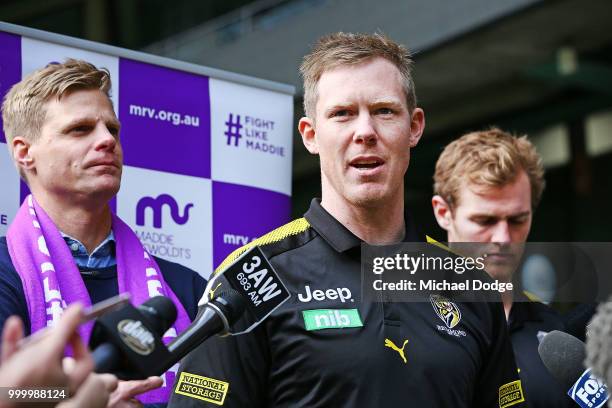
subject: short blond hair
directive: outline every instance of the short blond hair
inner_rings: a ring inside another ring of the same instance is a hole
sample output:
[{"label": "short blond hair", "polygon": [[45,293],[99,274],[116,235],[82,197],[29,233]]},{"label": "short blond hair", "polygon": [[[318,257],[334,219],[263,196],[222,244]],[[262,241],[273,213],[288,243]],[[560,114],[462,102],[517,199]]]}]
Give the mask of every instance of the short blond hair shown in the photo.
[{"label": "short blond hair", "polygon": [[306,116],[315,119],[315,109],[318,96],[317,91],[318,82],[322,74],[326,71],[340,66],[355,65],[377,57],[382,57],[394,64],[398,69],[401,75],[409,112],[412,112],[416,105],[416,97],[414,83],[412,76],[412,61],[410,53],[405,47],[395,42],[388,37],[381,33],[369,34],[359,34],[339,32],[321,37],[310,52],[304,58],[300,68],[303,79],[304,93],[304,109]]},{"label": "short blond hair", "polygon": [[75,90],[92,89],[99,89],[110,97],[111,80],[109,71],[105,68],[99,69],[84,60],[68,59],[63,63],[53,63],[30,74],[13,86],[5,96],[2,106],[3,127],[9,148],[14,137],[21,136],[32,142],[39,138],[46,114],[45,103],[54,97],[60,99],[66,94]]},{"label": "short blond hair", "polygon": [[529,179],[531,191],[531,206],[534,210],[539,203],[545,186],[544,171],[541,158],[533,145],[525,135],[519,137],[503,131],[497,128],[492,128],[488,130],[469,133],[462,136],[445,147],[436,164],[434,178],[434,194],[440,195],[449,205],[453,209],[459,204],[458,192],[464,182],[481,186],[501,187],[516,180],[521,171],[525,171]]}]

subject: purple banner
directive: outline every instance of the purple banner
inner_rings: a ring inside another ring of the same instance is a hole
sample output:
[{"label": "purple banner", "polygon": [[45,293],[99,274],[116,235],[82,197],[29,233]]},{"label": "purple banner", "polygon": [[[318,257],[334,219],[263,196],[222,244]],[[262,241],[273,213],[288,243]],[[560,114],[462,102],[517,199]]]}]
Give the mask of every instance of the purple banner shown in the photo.
[{"label": "purple banner", "polygon": [[213,201],[213,264],[215,268],[234,250],[288,222],[290,215],[290,197],[280,193],[249,187],[213,181],[212,189]]},{"label": "purple banner", "polygon": [[[21,40],[20,36],[15,35],[3,32],[0,32],[0,101],[2,101],[8,90],[16,83],[21,80]],[[6,139],[3,130],[3,124],[1,116],[0,119],[0,142],[5,143]]]},{"label": "purple banner", "polygon": [[122,143],[124,150],[124,160],[126,165],[198,177],[210,178],[210,150],[210,110],[209,81],[207,77],[120,58],[119,69],[119,118],[122,124]]}]

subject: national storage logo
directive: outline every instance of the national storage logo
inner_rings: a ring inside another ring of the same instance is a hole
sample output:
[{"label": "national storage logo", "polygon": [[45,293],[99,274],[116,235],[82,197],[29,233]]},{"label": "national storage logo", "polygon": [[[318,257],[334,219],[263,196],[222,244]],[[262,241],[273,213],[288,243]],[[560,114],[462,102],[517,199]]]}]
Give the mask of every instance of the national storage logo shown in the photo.
[{"label": "national storage logo", "polygon": [[237,148],[249,150],[263,154],[284,157],[286,156],[285,147],[274,143],[275,127],[275,121],[273,120],[235,113],[229,113],[227,120],[224,122],[225,126],[224,136],[227,145]]},{"label": "national storage logo", "polygon": [[499,388],[499,408],[507,408],[519,403],[525,401],[524,394],[523,395],[522,385],[520,379],[503,385]]},{"label": "national storage logo", "polygon": [[175,389],[175,393],[202,400],[218,405],[223,405],[229,388],[229,383],[210,378],[185,372],[181,372],[180,376]]}]

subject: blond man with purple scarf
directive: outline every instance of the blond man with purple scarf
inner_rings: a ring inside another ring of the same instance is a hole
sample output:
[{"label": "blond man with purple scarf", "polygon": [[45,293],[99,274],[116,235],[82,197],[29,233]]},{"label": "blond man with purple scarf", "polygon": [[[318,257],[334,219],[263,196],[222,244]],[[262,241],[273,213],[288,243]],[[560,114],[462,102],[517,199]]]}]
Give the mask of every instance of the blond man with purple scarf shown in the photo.
[{"label": "blond man with purple scarf", "polygon": [[[56,325],[67,305],[77,302],[87,306],[119,293],[130,292],[133,304],[139,304],[156,295],[171,297],[178,309],[177,321],[164,337],[166,344],[186,327],[197,311],[197,302],[204,287],[204,280],[191,270],[148,254],[133,231],[111,211],[108,204],[120,188],[123,154],[119,138],[120,126],[109,97],[111,81],[108,71],[79,60],[68,60],[61,64],[52,64],[31,74],[12,87],[5,97],[2,107],[4,129],[10,154],[20,174],[31,190],[10,226],[6,238],[0,238],[0,326],[11,315],[19,315],[24,322],[26,333],[33,333],[45,327]],[[176,367],[159,378],[121,383],[108,403],[116,407],[139,406],[143,403],[165,403],[176,372]],[[79,333],[86,342],[90,338],[91,325],[80,326]]]}]

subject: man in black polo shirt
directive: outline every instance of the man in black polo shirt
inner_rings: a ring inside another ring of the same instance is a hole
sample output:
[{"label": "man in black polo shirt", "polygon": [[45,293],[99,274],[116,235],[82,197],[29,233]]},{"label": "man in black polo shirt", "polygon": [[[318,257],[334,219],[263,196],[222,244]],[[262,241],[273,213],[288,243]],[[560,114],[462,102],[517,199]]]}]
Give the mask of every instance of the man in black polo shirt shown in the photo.
[{"label": "man in black polo shirt", "polygon": [[[544,187],[544,172],[539,155],[526,137],[516,137],[498,129],[468,133],[449,144],[438,159],[434,180],[434,195],[432,202],[435,215],[440,226],[447,231],[449,242],[480,242],[487,253],[486,269],[491,277],[502,282],[511,282],[521,260],[523,247],[530,230],[533,212],[540,200]],[[526,292],[516,290],[504,292],[502,297],[515,356],[525,390],[527,406],[534,408],[576,406],[548,372],[538,355],[538,345],[545,334],[554,330],[564,330],[565,326],[561,316]]]},{"label": "man in black polo shirt", "polygon": [[504,407],[521,405],[522,393],[500,303],[457,304],[440,297],[426,303],[362,302],[360,243],[385,244],[419,240],[411,218],[404,213],[404,178],[409,162],[411,148],[417,144],[424,128],[424,112],[416,106],[408,50],[381,35],[359,35],[339,33],[321,38],[303,62],[305,116],[298,124],[307,151],[320,157],[323,199],[313,201],[304,218],[298,219],[262,237],[231,254],[219,268],[221,270],[251,246],[260,246],[293,296],[250,334],[209,340],[183,359],[170,407],[226,406],[235,407]]}]

